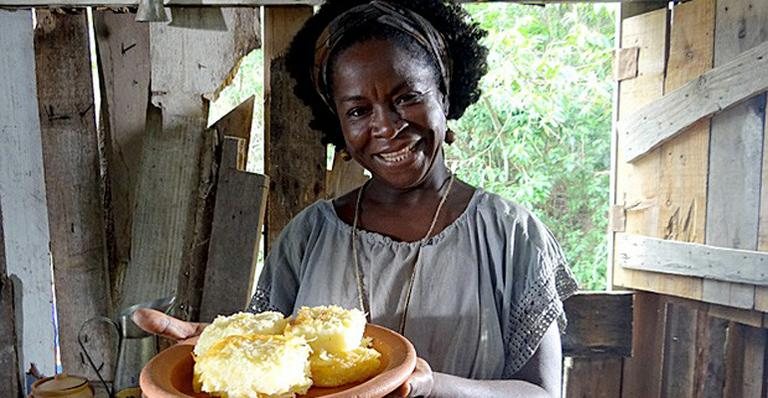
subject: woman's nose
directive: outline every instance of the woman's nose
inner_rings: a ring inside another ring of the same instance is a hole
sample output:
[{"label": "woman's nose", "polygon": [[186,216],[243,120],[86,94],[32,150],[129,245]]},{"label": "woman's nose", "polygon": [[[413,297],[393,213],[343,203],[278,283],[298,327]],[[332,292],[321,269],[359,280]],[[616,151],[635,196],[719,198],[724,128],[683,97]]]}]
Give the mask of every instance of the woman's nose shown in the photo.
[{"label": "woman's nose", "polygon": [[374,111],[374,116],[372,120],[372,130],[374,137],[378,138],[391,139],[397,136],[402,129],[398,128],[399,125],[403,123],[401,115],[392,109],[380,108]]}]

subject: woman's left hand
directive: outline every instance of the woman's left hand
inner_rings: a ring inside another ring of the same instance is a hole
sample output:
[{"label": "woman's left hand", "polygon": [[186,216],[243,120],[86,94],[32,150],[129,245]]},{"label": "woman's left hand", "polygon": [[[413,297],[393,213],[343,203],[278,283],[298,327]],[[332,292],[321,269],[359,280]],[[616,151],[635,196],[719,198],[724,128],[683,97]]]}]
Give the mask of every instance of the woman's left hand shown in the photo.
[{"label": "woman's left hand", "polygon": [[415,397],[426,397],[430,395],[433,387],[434,381],[432,369],[426,361],[421,358],[417,358],[416,367],[406,382],[393,392],[390,396],[406,398]]}]

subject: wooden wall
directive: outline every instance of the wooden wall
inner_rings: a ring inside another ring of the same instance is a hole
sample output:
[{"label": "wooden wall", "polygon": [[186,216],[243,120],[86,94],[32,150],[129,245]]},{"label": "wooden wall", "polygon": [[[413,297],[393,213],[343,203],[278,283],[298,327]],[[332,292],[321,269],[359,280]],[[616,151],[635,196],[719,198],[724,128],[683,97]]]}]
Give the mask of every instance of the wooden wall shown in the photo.
[{"label": "wooden wall", "polygon": [[[768,2],[757,0],[694,0],[622,19],[620,32],[621,64],[617,111],[618,129],[614,137],[615,157],[613,193],[614,208],[612,285],[644,291],[635,297],[634,355],[623,364],[621,397],[764,397],[768,392],[768,373],[765,364],[767,330],[764,301],[767,279],[753,272],[744,256],[752,256],[760,262],[765,260],[758,250],[767,250],[761,239],[768,201],[764,179],[766,110],[764,92],[702,118],[667,140],[661,141],[638,157],[626,149],[637,143],[635,135],[643,126],[639,117],[659,119],[659,124],[680,117],[678,109],[663,101],[683,90],[693,90],[696,84],[703,87],[718,77],[717,73],[746,51],[767,42]],[[745,249],[715,272],[703,269],[708,257],[727,253],[724,249]],[[670,250],[676,254],[697,253],[690,260],[670,259],[655,239],[671,242]],[[718,91],[697,91],[697,100],[708,96],[724,98]],[[723,273],[741,274],[756,275],[737,279],[722,278]],[[714,78],[700,79],[704,73],[715,73]],[[693,243],[687,247],[673,242]],[[723,87],[739,86],[725,82]]]},{"label": "wooden wall", "polygon": [[[43,375],[55,374],[54,324],[58,320],[59,348],[64,371],[96,379],[77,345],[77,332],[84,321],[94,316],[113,316],[126,306],[177,294],[176,315],[188,319],[198,319],[208,264],[213,272],[223,263],[218,257],[209,260],[209,249],[241,256],[240,267],[250,274],[255,265],[263,215],[266,184],[263,177],[244,172],[242,161],[235,163],[240,138],[224,148],[225,136],[249,137],[250,128],[230,123],[207,127],[208,103],[237,70],[238,60],[260,45],[258,7],[194,8],[174,9],[172,24],[136,24],[135,15],[103,10],[93,12],[101,103],[101,124],[98,130],[86,12],[84,8],[61,11],[36,10],[37,25],[33,27],[31,10],[0,10],[0,49],[7,55],[0,65],[0,185],[0,312],[15,314],[16,322],[2,322],[0,365],[8,361],[8,330],[18,332],[19,364],[16,380],[34,364]],[[111,333],[95,327],[86,331],[86,341],[107,380],[111,377],[113,360]],[[236,227],[239,239],[233,243],[223,228],[214,228],[214,216],[244,215]],[[247,281],[229,290],[242,290],[239,303],[228,303],[229,308],[245,309],[251,284]],[[3,388],[14,386],[4,364],[2,396],[16,396]],[[240,190],[231,184],[247,187],[253,202],[239,200]],[[212,299],[207,304],[219,314],[223,302]],[[252,106],[240,111],[239,118],[251,120]],[[227,188],[216,195],[219,177]],[[222,156],[230,162],[221,167]]]}]

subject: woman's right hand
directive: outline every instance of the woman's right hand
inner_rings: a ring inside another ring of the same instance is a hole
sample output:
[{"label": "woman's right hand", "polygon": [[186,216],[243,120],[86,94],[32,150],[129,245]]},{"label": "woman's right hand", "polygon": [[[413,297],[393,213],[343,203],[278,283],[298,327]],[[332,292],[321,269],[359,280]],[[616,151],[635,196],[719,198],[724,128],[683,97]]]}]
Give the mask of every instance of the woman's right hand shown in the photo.
[{"label": "woman's right hand", "polygon": [[161,336],[172,340],[178,342],[199,336],[208,324],[204,323],[187,322],[170,316],[157,310],[143,308],[135,311],[132,317],[134,323],[146,332]]}]

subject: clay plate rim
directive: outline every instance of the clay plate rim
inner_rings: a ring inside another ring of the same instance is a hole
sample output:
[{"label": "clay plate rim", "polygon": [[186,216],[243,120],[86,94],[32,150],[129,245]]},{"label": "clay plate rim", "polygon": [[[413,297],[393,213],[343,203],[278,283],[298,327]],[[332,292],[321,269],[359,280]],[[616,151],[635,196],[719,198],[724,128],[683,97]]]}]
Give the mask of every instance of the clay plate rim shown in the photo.
[{"label": "clay plate rim", "polygon": [[[312,387],[304,397],[317,397],[332,398],[345,397],[368,398],[380,398],[392,392],[405,382],[416,367],[416,353],[414,347],[406,338],[391,330],[377,325],[367,324],[364,336],[372,338],[374,346],[382,355],[382,372],[365,382],[333,388]],[[142,370],[140,377],[140,385],[143,396],[148,398],[211,397],[206,394],[195,394],[191,392],[191,383],[193,362],[191,353],[197,338],[184,341],[157,354]],[[187,386],[189,393],[179,391],[181,385]]]}]

